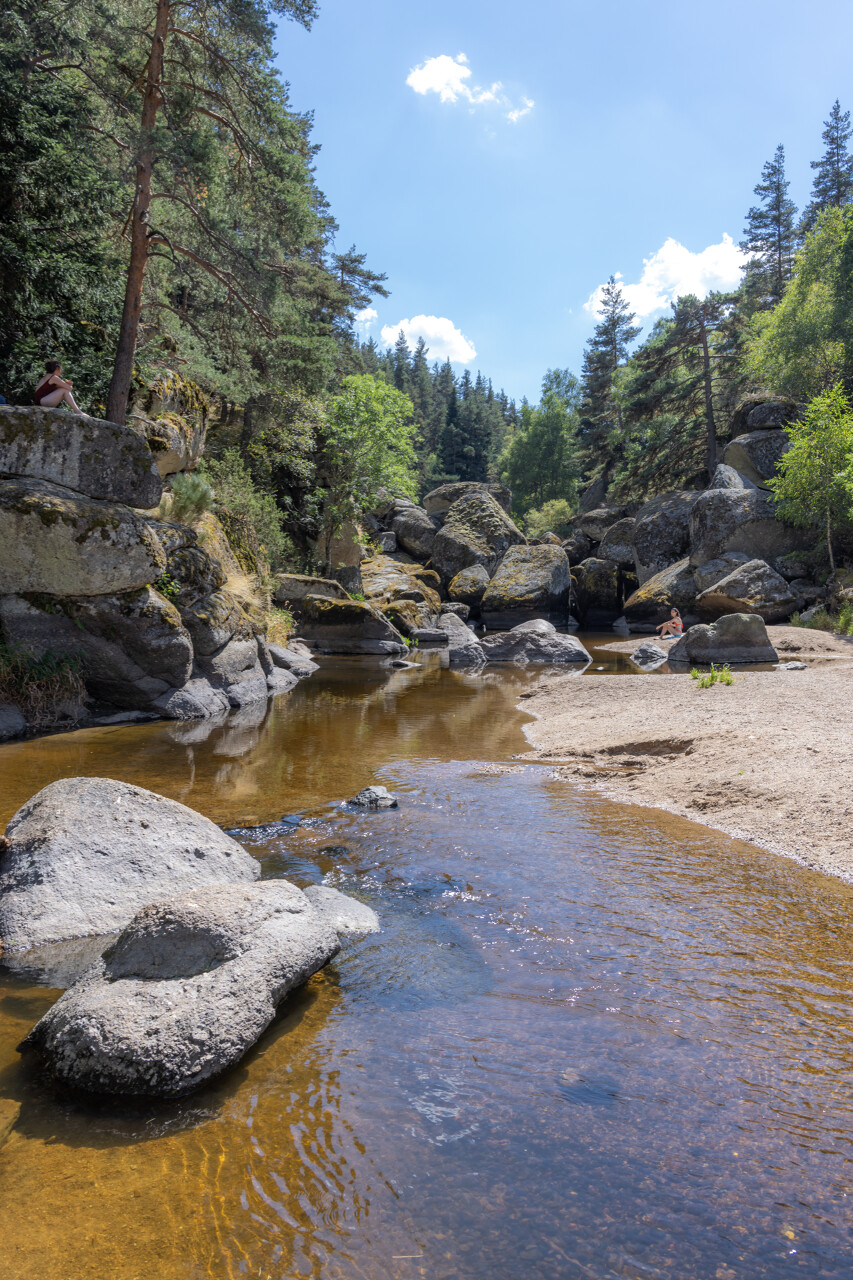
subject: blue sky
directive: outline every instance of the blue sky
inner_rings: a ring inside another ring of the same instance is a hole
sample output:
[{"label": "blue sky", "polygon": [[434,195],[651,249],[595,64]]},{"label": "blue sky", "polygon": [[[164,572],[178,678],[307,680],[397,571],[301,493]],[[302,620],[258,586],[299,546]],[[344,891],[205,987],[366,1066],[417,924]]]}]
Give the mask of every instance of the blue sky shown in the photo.
[{"label": "blue sky", "polygon": [[457,368],[479,369],[512,396],[536,400],[543,371],[558,364],[579,372],[583,346],[595,322],[589,299],[611,272],[620,274],[647,330],[671,293],[727,286],[739,269],[736,245],[760,170],[779,142],[785,144],[792,197],[802,206],[811,188],[809,161],[821,155],[821,127],[836,96],[853,109],[850,63],[853,11],[850,0],[823,0],[815,8],[787,0],[719,0],[711,5],[661,0],[526,0],[434,0],[426,6],[403,0],[321,0],[321,13],[310,34],[289,23],[280,25],[276,52],[295,109],[314,112],[318,179],[340,226],[338,248],[355,243],[375,269],[387,272],[391,298],[377,300],[370,332],[378,339],[410,320],[409,333],[426,332],[433,356],[459,357]]}]

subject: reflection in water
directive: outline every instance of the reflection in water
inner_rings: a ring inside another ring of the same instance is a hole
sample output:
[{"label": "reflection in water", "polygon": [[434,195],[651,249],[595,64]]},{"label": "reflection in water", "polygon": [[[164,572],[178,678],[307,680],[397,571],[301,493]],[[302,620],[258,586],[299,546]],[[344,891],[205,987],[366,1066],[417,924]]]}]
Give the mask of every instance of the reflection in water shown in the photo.
[{"label": "reflection in water", "polygon": [[[848,1276],[852,1144],[850,889],[680,819],[608,802],[533,766],[491,770],[471,762],[506,761],[524,746],[514,701],[536,673],[391,672],[340,663],[276,703],[270,714],[232,717],[218,725],[151,725],[77,733],[0,750],[0,790],[10,810],[51,777],[108,772],[184,799],[234,829],[269,874],[330,883],[369,899],[381,914],[383,932],[346,945],[334,965],[314,977],[235,1073],[183,1103],[116,1110],[53,1095],[14,1048],[55,995],[25,973],[0,975],[0,1096],[23,1104],[12,1138],[0,1149],[0,1237],[7,1280],[237,1278],[552,1280],[620,1277],[701,1280]],[[339,803],[374,778],[401,793],[400,810],[357,814]]]}]

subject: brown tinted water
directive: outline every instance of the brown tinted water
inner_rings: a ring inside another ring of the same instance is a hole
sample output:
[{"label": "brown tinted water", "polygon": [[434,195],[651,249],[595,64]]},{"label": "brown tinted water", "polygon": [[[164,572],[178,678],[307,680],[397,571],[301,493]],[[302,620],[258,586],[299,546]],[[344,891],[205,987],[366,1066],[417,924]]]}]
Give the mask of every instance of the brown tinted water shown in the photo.
[{"label": "brown tinted water", "polygon": [[[553,1280],[613,1277],[684,1280],[850,1276],[853,1145],[850,888],[669,815],[610,803],[536,767],[506,764],[525,747],[516,697],[536,675],[514,670],[469,677],[432,668],[394,672],[354,662],[329,667],[276,703],[218,723],[89,730],[0,748],[1,822],[36,789],[59,776],[100,773],[128,779],[186,801],[239,833],[269,874],[332,883],[372,901],[382,918],[383,933],[354,943],[297,995],[239,1070],[181,1104],[113,1107],[54,1097],[14,1047],[57,993],[0,970],[0,1125],[7,1099],[21,1104],[11,1138],[0,1149],[0,1254],[5,1280],[176,1280],[317,1277],[327,1280]],[[339,802],[373,779],[400,792],[398,811],[357,815]]]}]

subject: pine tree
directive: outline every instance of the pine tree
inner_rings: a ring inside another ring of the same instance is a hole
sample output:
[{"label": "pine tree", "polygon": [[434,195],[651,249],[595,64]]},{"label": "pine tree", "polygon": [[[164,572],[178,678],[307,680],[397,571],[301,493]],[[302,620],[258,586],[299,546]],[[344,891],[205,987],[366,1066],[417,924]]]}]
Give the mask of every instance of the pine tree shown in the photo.
[{"label": "pine tree", "polygon": [[765,163],[760,180],[753,190],[760,200],[760,204],[749,209],[740,248],[753,256],[748,264],[745,283],[747,300],[752,303],[751,309],[765,309],[778,303],[792,274],[797,239],[796,222],[796,206],[788,196],[789,183],[785,176],[785,148],[780,143],[771,160]]},{"label": "pine tree", "polygon": [[580,424],[580,437],[586,471],[597,469],[603,457],[605,473],[612,469],[612,458],[606,455],[621,434],[623,426],[621,409],[614,393],[614,375],[627,359],[629,346],[640,333],[640,328],[634,324],[636,317],[630,310],[619,283],[612,274],[603,290],[598,322],[584,352],[581,381],[582,393]]},{"label": "pine tree", "polygon": [[850,111],[842,112],[837,98],[831,110],[829,119],[825,123],[822,137],[826,148],[821,160],[811,162],[811,167],[815,172],[812,190],[812,199],[804,211],[800,229],[802,234],[813,229],[820,214],[829,207],[840,207],[849,203],[853,197],[853,159],[849,145],[853,132],[850,122]]}]

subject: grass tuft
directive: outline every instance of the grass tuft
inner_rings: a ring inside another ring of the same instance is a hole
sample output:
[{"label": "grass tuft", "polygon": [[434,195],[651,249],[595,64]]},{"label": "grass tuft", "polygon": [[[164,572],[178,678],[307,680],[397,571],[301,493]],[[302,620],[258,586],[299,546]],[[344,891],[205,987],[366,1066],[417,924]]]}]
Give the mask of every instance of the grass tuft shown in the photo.
[{"label": "grass tuft", "polygon": [[17,707],[30,725],[39,728],[50,727],[58,722],[63,703],[80,702],[86,693],[82,676],[83,656],[58,656],[49,652],[38,658],[26,650],[12,648],[0,642],[0,703],[9,703]]}]

